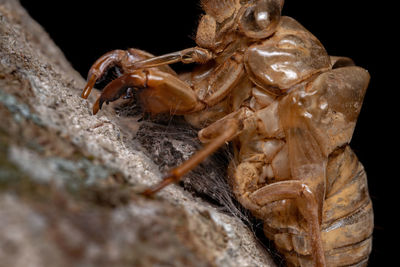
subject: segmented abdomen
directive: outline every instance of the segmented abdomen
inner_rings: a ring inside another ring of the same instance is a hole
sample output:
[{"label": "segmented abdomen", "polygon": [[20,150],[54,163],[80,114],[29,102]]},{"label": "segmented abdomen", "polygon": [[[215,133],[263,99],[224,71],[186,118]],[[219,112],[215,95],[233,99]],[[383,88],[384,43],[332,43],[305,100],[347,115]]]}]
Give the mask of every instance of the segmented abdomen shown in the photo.
[{"label": "segmented abdomen", "polygon": [[372,247],[373,217],[372,203],[368,192],[367,177],[363,167],[350,147],[346,147],[338,150],[330,156],[327,171],[327,188],[326,199],[324,203],[324,209],[322,229],[322,236],[327,254],[326,253],[327,262],[333,266],[350,265],[363,266],[367,264],[368,257]]},{"label": "segmented abdomen", "polygon": [[[368,257],[372,248],[373,216],[372,204],[369,196],[366,173],[363,167],[350,147],[346,147],[338,149],[329,157],[329,161],[327,167],[327,178],[326,195],[324,203],[321,231],[327,266],[367,266]],[[290,263],[295,266],[313,266],[310,255],[301,255],[301,251],[296,250],[283,252]],[[308,251],[308,242],[305,242],[302,251]]]}]

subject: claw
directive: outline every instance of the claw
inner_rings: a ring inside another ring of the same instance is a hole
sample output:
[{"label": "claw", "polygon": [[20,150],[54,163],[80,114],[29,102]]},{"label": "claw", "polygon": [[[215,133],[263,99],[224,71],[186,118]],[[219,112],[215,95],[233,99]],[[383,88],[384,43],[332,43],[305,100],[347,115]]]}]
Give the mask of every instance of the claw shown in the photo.
[{"label": "claw", "polygon": [[[128,88],[124,87],[119,87],[121,88],[115,87],[113,87],[107,91],[105,89],[104,91],[96,101],[94,105],[93,106],[93,113],[94,115],[98,113],[104,103],[109,104],[107,103],[112,102],[118,100],[125,92]],[[109,86],[105,87],[108,88],[108,87]]]},{"label": "claw", "polygon": [[95,114],[101,109],[104,102],[109,103],[117,100],[126,93],[128,97],[131,96],[132,92],[131,93],[132,87],[137,88],[145,87],[146,77],[146,73],[141,71],[137,71],[137,72],[126,74],[116,79],[111,82],[103,89],[102,93],[95,103],[93,107],[93,113]]},{"label": "claw", "polygon": [[102,104],[103,103],[99,103],[101,102],[100,96],[96,101],[94,105],[93,106],[93,114],[96,115],[101,108]]},{"label": "claw", "polygon": [[118,50],[114,50],[103,55],[94,63],[90,69],[88,77],[88,82],[81,95],[82,98],[87,99],[95,85],[98,79],[100,79],[107,71],[109,69],[114,66],[121,64],[122,60],[126,57],[127,53],[126,51]]},{"label": "claw", "polygon": [[91,75],[91,76],[81,95],[82,98],[87,99],[91,92],[95,84],[97,79],[96,75]]}]

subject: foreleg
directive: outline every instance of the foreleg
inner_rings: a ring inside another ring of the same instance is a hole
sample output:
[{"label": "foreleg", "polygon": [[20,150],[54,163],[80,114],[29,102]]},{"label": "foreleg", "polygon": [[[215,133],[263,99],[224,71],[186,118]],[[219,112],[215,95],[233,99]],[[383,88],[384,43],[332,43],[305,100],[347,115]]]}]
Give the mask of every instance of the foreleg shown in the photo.
[{"label": "foreleg", "polygon": [[156,67],[161,71],[176,75],[175,72],[167,65],[172,63],[181,62],[186,64],[191,63],[205,63],[214,57],[212,53],[205,49],[196,47],[156,57],[144,51],[136,49],[120,50],[115,50],[107,53],[99,58],[92,66],[88,75],[88,82],[81,95],[82,98],[87,98],[98,80],[107,72],[107,70],[115,66],[121,68],[123,73],[129,73],[139,69],[152,68]]},{"label": "foreleg", "polygon": [[97,100],[93,107],[93,113],[96,114],[101,108],[104,103],[115,101],[125,94],[128,88],[133,88],[138,90],[138,96],[141,103],[145,110],[153,114],[168,112],[171,114],[184,114],[200,110],[204,107],[204,104],[197,100],[197,98],[194,92],[189,85],[175,76],[157,69],[149,69],[145,70],[138,70],[124,75],[114,80],[106,86]]},{"label": "foreleg", "polygon": [[109,69],[116,66],[120,68],[124,72],[128,72],[127,67],[135,62],[146,59],[152,57],[152,55],[143,51],[135,49],[129,49],[127,50],[114,50],[107,53],[100,57],[92,66],[89,71],[88,76],[88,82],[81,95],[81,97],[86,99],[90,94],[97,81],[102,78],[106,74]]}]

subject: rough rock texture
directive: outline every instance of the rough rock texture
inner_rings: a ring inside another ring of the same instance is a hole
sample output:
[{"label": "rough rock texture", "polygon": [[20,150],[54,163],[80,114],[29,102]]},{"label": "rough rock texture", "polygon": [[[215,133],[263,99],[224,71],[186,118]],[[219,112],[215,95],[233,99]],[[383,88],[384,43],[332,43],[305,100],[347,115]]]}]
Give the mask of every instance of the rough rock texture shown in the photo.
[{"label": "rough rock texture", "polygon": [[[238,218],[223,213],[217,208],[177,186],[171,186],[162,192],[154,199],[147,199],[135,193],[161,179],[158,167],[144,153],[137,150],[137,146],[152,148],[146,136],[149,127],[136,125],[125,116],[116,116],[114,109],[108,107],[97,116],[92,116],[90,110],[95,94],[87,101],[78,97],[85,81],[73,70],[61,52],[37,23],[32,20],[16,0],[0,0],[0,266],[243,266],[274,266],[267,252]],[[172,140],[159,139],[158,144],[172,144],[183,158],[194,151],[185,151],[185,142]]]}]

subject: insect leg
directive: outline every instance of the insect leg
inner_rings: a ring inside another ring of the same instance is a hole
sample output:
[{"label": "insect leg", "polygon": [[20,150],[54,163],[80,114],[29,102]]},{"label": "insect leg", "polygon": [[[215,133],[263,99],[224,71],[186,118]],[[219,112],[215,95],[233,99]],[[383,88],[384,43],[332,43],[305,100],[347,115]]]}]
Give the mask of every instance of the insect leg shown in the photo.
[{"label": "insect leg", "polygon": [[[116,66],[120,68],[123,73],[129,73],[139,68],[132,68],[133,64],[150,58],[155,58],[152,54],[146,52],[138,49],[131,48],[127,50],[117,50],[111,51],[105,54],[98,59],[92,66],[89,71],[88,78],[88,82],[81,95],[81,97],[87,99],[92,89],[100,78],[106,74],[109,69]],[[161,66],[160,70],[171,74],[172,75],[177,75],[170,67],[166,66]]]},{"label": "insect leg", "polygon": [[220,128],[220,134],[207,144],[204,148],[200,150],[196,153],[188,160],[183,163],[179,166],[171,170],[164,178],[161,182],[143,192],[144,195],[149,196],[153,195],[162,189],[170,184],[177,182],[186,174],[193,169],[198,165],[205,159],[213,153],[224,144],[230,141],[237,136],[239,128],[238,121],[234,119],[226,120],[224,127]]},{"label": "insect leg", "polygon": [[100,57],[92,66],[89,71],[87,84],[84,89],[81,95],[81,97],[87,99],[96,82],[107,70],[108,69],[113,66],[119,64],[126,55],[126,51],[120,50],[115,50],[107,53]]},{"label": "insect leg", "polygon": [[250,195],[250,199],[260,206],[262,206],[275,201],[287,199],[296,199],[299,210],[306,220],[308,225],[308,232],[312,248],[312,253],[316,266],[325,266],[325,259],[324,250],[322,244],[318,212],[318,204],[313,193],[307,185],[298,180],[291,180],[287,181],[283,181],[274,183],[263,187],[254,192]]},{"label": "insect leg", "polygon": [[213,58],[213,54],[209,51],[203,48],[198,47],[190,48],[175,52],[155,57],[135,62],[129,66],[132,69],[139,69],[155,67],[181,62],[186,64],[193,63],[198,63],[203,64],[207,62]]},{"label": "insect leg", "polygon": [[195,93],[189,85],[172,74],[156,69],[148,69],[144,70],[137,70],[127,74],[125,74],[109,83],[103,90],[93,107],[93,113],[96,114],[101,108],[104,103],[115,101],[125,94],[128,88],[133,88],[138,90],[138,97],[145,111],[155,114],[161,113],[184,114],[202,109],[205,105],[197,100]]}]

